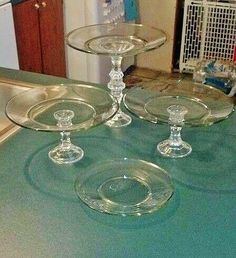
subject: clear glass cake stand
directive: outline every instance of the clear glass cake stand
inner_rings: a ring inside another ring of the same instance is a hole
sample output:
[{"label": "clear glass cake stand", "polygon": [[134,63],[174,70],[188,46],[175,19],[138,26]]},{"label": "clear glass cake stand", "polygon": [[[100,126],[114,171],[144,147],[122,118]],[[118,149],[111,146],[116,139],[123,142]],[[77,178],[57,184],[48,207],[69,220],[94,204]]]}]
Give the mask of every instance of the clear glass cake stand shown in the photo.
[{"label": "clear glass cake stand", "polygon": [[213,87],[192,82],[187,80],[167,82],[165,81],[162,82],[155,80],[132,88],[124,95],[124,104],[128,110],[139,118],[152,122],[152,123],[169,124],[170,128],[170,134],[169,138],[161,142],[157,146],[157,151],[164,156],[174,158],[179,158],[184,157],[190,154],[192,150],[191,145],[181,139],[181,131],[183,126],[195,127],[196,126],[208,126],[221,121],[229,117],[234,110],[234,104],[232,99],[227,96],[221,91]]},{"label": "clear glass cake stand", "polygon": [[[107,86],[111,90],[111,94],[115,97],[120,105],[123,97],[123,91],[125,87],[125,83],[123,81],[123,73],[121,69],[122,58],[129,56],[133,56],[146,51],[160,47],[166,40],[166,34],[160,30],[139,24],[121,23],[111,23],[107,24],[102,24],[83,27],[71,31],[67,36],[66,41],[69,46],[77,50],[92,54],[110,56],[112,65],[111,73],[109,73],[110,81]],[[111,127],[120,127],[125,126],[131,123],[131,117],[123,112],[119,109],[115,116],[105,124]]]},{"label": "clear glass cake stand", "polygon": [[7,103],[6,110],[6,114],[10,120],[20,126],[38,131],[56,132],[60,132],[61,136],[61,143],[47,153],[50,159],[57,164],[70,164],[78,161],[83,158],[84,152],[80,147],[71,143],[70,134],[73,131],[85,130],[100,124],[114,116],[118,109],[118,104],[116,100],[109,92],[93,86],[80,84],[69,84],[63,85],[46,86],[34,88],[19,94],[14,97]]}]

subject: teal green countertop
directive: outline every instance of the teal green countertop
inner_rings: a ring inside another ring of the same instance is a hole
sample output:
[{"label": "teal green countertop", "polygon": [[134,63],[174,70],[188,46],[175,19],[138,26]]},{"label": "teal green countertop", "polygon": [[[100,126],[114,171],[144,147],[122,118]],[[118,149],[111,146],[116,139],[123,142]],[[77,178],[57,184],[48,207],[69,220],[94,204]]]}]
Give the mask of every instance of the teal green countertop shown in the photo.
[{"label": "teal green countertop", "polygon": [[[48,159],[47,152],[59,141],[59,134],[55,133],[38,132],[26,129],[22,129],[0,145],[0,247],[0,256],[6,258],[14,257],[55,258],[121,258],[125,257],[140,258],[198,257],[196,258],[236,257],[236,157],[236,113],[228,119],[211,127],[199,128],[187,128],[183,130],[183,138],[193,146],[193,151],[191,155],[182,159],[171,160],[158,155],[156,151],[156,144],[167,137],[169,133],[168,127],[164,125],[156,125],[138,119],[132,116],[133,120],[132,124],[124,128],[112,129],[102,125],[87,131],[72,133],[72,141],[82,147],[86,153],[83,160],[70,166],[60,166],[55,164]],[[142,159],[155,163],[167,170],[173,178],[175,186],[175,193],[168,203],[159,211],[139,217],[121,217],[104,214],[94,211],[82,203],[76,196],[74,190],[74,181],[82,169],[100,160],[124,157]],[[66,79],[23,72],[0,69],[0,77],[42,84],[48,84],[72,82]]]}]

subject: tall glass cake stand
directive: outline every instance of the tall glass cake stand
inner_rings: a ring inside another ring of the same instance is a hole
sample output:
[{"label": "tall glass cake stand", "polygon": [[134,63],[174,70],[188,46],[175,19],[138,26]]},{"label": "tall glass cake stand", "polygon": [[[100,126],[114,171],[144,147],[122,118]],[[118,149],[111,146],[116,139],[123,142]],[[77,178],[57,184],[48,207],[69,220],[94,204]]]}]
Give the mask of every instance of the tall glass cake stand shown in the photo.
[{"label": "tall glass cake stand", "polygon": [[60,85],[37,87],[17,95],[8,102],[6,108],[6,113],[9,119],[20,126],[38,131],[60,132],[61,136],[61,140],[60,144],[48,152],[48,154],[50,159],[56,163],[61,164],[68,164],[76,162],[83,158],[84,152],[80,147],[71,143],[70,134],[73,131],[77,131],[84,130],[102,123],[114,116],[118,109],[118,104],[116,100],[111,94],[106,91],[93,86],[80,84],[69,84],[65,85]]},{"label": "tall glass cake stand", "polygon": [[181,130],[183,126],[208,126],[225,119],[234,111],[234,102],[221,91],[212,87],[187,81],[173,82],[169,84],[165,83],[163,84],[157,81],[153,81],[145,83],[141,86],[132,88],[124,97],[124,103],[128,110],[140,118],[155,123],[164,123],[170,125],[170,137],[157,145],[158,152],[165,156],[173,158],[179,158],[184,157],[190,154],[192,150],[191,146],[181,139]]},{"label": "tall glass cake stand", "polygon": [[[110,56],[112,65],[111,73],[109,73],[110,81],[107,86],[111,90],[111,94],[118,100],[119,106],[122,100],[123,94],[122,93],[125,87],[125,83],[123,81],[123,74],[121,68],[122,59],[127,56],[133,56],[146,51],[160,47],[166,40],[166,34],[160,30],[139,24],[121,23],[112,23],[110,24],[104,24],[88,26],[79,28],[72,31],[67,35],[67,44],[74,49],[88,53],[99,55],[105,55]],[[119,109],[116,115],[105,124],[111,127],[120,127],[125,126],[131,123],[131,117],[123,112]]]}]

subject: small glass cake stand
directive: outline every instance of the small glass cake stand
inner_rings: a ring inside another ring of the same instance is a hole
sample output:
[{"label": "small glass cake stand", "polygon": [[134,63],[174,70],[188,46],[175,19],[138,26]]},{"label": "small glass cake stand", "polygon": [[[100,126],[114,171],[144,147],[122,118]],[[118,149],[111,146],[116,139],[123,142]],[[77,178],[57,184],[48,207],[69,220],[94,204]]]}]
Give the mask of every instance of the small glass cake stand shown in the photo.
[{"label": "small glass cake stand", "polygon": [[[125,83],[123,81],[123,73],[121,69],[121,65],[123,57],[136,55],[139,53],[160,47],[166,40],[166,36],[163,31],[139,24],[121,23],[110,23],[108,24],[104,24],[88,26],[79,28],[72,31],[67,35],[67,44],[74,49],[88,53],[100,55],[106,55],[111,57],[112,68],[110,74],[110,82],[108,83],[108,87],[111,91],[112,95],[118,100],[119,106],[123,97],[123,91],[125,87]],[[123,112],[119,109],[117,114],[105,124],[111,127],[120,127],[125,126],[131,123],[131,117]]]},{"label": "small glass cake stand", "polygon": [[38,131],[60,132],[61,136],[61,143],[53,149],[49,151],[49,158],[56,163],[61,164],[70,164],[79,161],[84,156],[84,151],[79,147],[71,143],[70,132],[75,131],[84,130],[102,123],[111,118],[118,111],[118,104],[115,98],[106,91],[93,86],[80,84],[70,84],[66,85],[60,85],[37,87],[17,95],[8,102],[6,108],[6,113],[9,119],[18,125]]},{"label": "small glass cake stand", "polygon": [[155,123],[162,123],[169,124],[171,133],[169,139],[162,141],[157,145],[157,149],[162,155],[173,158],[185,157],[191,153],[192,149],[190,145],[182,140],[181,135],[182,126],[208,126],[225,119],[234,111],[234,105],[233,100],[228,97],[221,91],[212,87],[187,81],[174,82],[162,84],[158,81],[146,82],[141,86],[131,88],[124,96],[124,104],[128,110],[140,118]]}]

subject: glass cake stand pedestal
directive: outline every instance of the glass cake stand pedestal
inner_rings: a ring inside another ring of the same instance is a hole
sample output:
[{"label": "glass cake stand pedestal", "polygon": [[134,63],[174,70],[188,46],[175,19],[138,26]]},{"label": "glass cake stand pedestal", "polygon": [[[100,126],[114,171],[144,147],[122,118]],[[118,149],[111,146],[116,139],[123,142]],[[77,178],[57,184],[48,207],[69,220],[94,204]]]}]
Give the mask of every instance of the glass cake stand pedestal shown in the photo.
[{"label": "glass cake stand pedestal", "polygon": [[60,132],[61,136],[61,141],[59,145],[49,151],[48,155],[51,160],[58,164],[70,164],[78,161],[84,157],[84,151],[79,147],[71,143],[70,134],[71,132],[76,131],[85,130],[100,124],[111,118],[118,111],[118,104],[115,98],[106,91],[93,86],[80,84],[68,84],[66,85],[60,85],[37,87],[17,95],[8,102],[6,108],[6,113],[9,119],[20,126],[38,131],[56,132]]},{"label": "glass cake stand pedestal", "polygon": [[150,99],[145,105],[145,110],[150,114],[156,117],[160,122],[167,123],[170,125],[170,134],[169,138],[161,142],[157,146],[157,151],[164,156],[172,158],[181,158],[187,156],[192,152],[192,148],[190,144],[182,140],[181,133],[182,128],[185,122],[191,123],[191,121],[199,121],[202,119],[204,120],[208,115],[209,117],[210,112],[207,106],[195,98],[191,98],[182,96],[158,96]]},{"label": "glass cake stand pedestal", "polygon": [[[146,51],[160,47],[166,40],[166,34],[160,30],[139,24],[121,23],[110,23],[108,24],[104,24],[88,26],[79,28],[72,31],[67,35],[67,44],[71,47],[77,50],[92,54],[110,56],[112,65],[111,73],[109,73],[110,79],[108,86],[112,94],[117,100],[120,106],[123,96],[123,91],[125,88],[125,84],[123,81],[123,73],[121,69],[122,58],[129,56],[133,56]],[[106,125],[113,127],[119,127],[126,126],[131,123],[131,117],[123,112],[119,106],[119,110],[113,118],[106,122]]]}]

